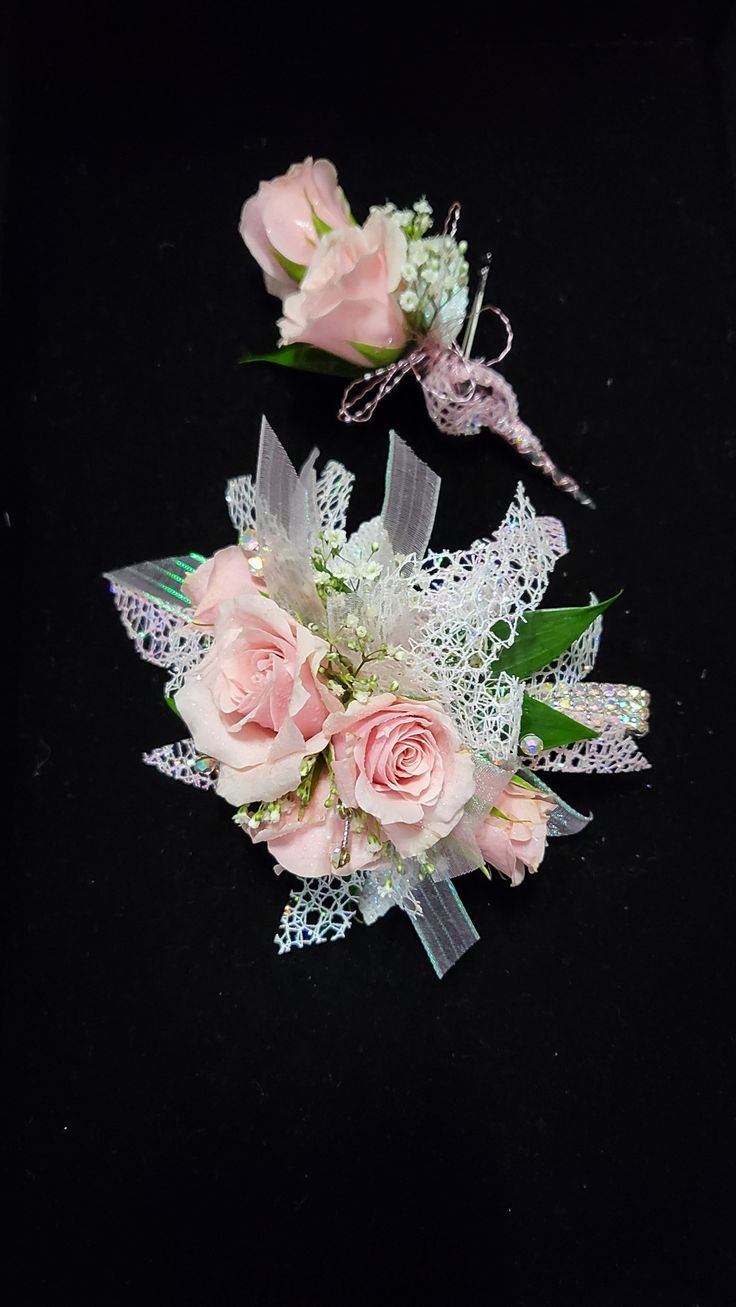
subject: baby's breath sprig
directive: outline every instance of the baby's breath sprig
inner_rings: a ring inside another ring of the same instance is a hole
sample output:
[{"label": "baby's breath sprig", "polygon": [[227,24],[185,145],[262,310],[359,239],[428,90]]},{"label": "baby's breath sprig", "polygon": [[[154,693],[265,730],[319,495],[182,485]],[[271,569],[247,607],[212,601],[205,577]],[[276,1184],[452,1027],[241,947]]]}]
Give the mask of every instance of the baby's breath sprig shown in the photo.
[{"label": "baby's breath sprig", "polygon": [[275,800],[266,803],[241,805],[232,818],[238,826],[255,834],[263,825],[276,825],[283,816],[290,814],[298,803],[300,820],[309,803],[324,760],[323,755],[315,754],[306,757],[301,764],[300,771],[301,780],[296,789]]},{"label": "baby's breath sprig", "polygon": [[299,802],[299,816],[302,817],[309,803],[323,763],[323,755],[312,755],[305,758],[300,767],[301,781],[294,793],[296,798]]},{"label": "baby's breath sprig", "polygon": [[264,825],[277,824],[281,817],[293,810],[294,802],[294,794],[287,794],[271,802],[240,806],[233,817],[233,821],[242,828],[254,832]]},{"label": "baby's breath sprig", "polygon": [[419,337],[425,335],[441,307],[460,291],[468,286],[469,268],[467,257],[467,242],[446,234],[429,235],[433,222],[433,210],[425,198],[420,198],[408,209],[399,209],[392,202],[371,209],[397,221],[407,240],[406,261],[402,268],[402,284],[399,295],[399,306],[406,315],[411,329]]},{"label": "baby's breath sprig", "polygon": [[326,603],[329,594],[349,594],[358,592],[363,582],[373,583],[380,578],[382,568],[375,557],[379,549],[378,542],[372,542],[366,554],[353,558],[346,557],[344,550],[347,539],[344,530],[324,530],[320,533],[312,554],[312,563],[316,576],[315,585],[322,602]]},{"label": "baby's breath sprig", "polygon": [[390,201],[382,205],[371,206],[370,211],[395,220],[401,228],[408,241],[420,239],[431,229],[433,221],[433,210],[426,198],[422,197],[409,208],[405,209],[400,209]]}]

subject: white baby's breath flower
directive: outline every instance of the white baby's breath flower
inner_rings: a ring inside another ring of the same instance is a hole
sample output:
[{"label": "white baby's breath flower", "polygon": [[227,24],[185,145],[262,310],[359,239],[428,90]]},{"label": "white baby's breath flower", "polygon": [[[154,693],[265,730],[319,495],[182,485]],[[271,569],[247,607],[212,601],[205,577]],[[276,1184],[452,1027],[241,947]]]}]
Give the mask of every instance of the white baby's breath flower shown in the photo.
[{"label": "white baby's breath flower", "polygon": [[414,267],[419,268],[427,261],[428,255],[428,251],[425,240],[414,240],[409,243],[408,250],[408,256],[410,264]]},{"label": "white baby's breath flower", "polygon": [[346,535],[345,531],[338,529],[326,529],[321,532],[321,538],[325,544],[334,549],[340,549],[345,543],[346,539]]},{"label": "white baby's breath flower", "polygon": [[415,291],[411,289],[405,289],[399,297],[399,306],[405,312],[410,313],[417,309],[419,301],[418,297]]}]

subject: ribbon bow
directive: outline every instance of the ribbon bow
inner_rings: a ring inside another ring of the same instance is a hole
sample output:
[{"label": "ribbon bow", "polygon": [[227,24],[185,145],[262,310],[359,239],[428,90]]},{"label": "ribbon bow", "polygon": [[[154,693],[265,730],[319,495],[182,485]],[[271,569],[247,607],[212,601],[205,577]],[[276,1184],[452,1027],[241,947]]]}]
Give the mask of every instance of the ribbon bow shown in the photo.
[{"label": "ribbon bow", "polygon": [[[411,372],[421,385],[430,419],[439,430],[450,435],[474,435],[486,428],[498,434],[558,487],[584,506],[595,507],[594,502],[571,476],[562,472],[548,455],[539,439],[520,418],[518,400],[513,388],[490,364],[500,362],[510,351],[513,335],[509,318],[496,306],[483,306],[488,269],[487,263],[481,271],[480,283],[468,318],[462,349],[455,340],[445,341],[434,325],[407,354],[390,364],[365,373],[347,386],[337,415],[344,422],[366,422],[372,417],[380,402]],[[482,311],[490,311],[500,318],[506,328],[507,338],[503,351],[491,361],[471,357],[471,347],[479,318]],[[454,234],[460,206],[453,205],[444,230]]]}]

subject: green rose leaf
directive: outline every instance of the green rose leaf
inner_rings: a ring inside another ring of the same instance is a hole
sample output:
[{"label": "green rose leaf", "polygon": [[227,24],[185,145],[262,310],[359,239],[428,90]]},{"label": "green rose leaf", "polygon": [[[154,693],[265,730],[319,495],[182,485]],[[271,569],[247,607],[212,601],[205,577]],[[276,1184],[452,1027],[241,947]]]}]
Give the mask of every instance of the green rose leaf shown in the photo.
[{"label": "green rose leaf", "polygon": [[353,341],[349,341],[352,347],[365,357],[370,366],[375,368],[389,365],[401,357],[405,349],[405,345],[399,348],[377,347]]},{"label": "green rose leaf", "polygon": [[354,379],[363,375],[363,368],[337,356],[303,343],[298,343],[265,353],[246,353],[240,357],[239,362],[245,364],[263,362],[274,364],[292,369]]},{"label": "green rose leaf", "polygon": [[307,266],[300,264],[289,259],[284,255],[272,246],[271,248],[276,259],[285,272],[297,283],[301,283],[307,271]]},{"label": "green rose leaf", "polygon": [[622,592],[607,600],[580,608],[544,609],[530,611],[518,627],[514,643],[500,653],[493,665],[493,674],[504,672],[512,676],[525,679],[546,666],[570,647],[575,640],[589,627],[596,617],[604,613]]},{"label": "green rose leaf", "polygon": [[589,740],[598,738],[598,732],[569,717],[546,704],[525,694],[523,698],[520,731],[520,738],[532,733],[542,740],[544,750],[563,747],[579,740]]}]

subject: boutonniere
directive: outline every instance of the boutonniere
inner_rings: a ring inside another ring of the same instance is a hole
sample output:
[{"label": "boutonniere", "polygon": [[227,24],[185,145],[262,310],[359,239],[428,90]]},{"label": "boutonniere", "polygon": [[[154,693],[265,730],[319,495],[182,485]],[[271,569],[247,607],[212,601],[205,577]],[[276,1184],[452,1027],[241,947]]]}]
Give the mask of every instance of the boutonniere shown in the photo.
[{"label": "boutonniere", "polygon": [[[482,260],[474,297],[470,302],[467,242],[457,239],[460,205],[454,203],[440,232],[434,230],[432,207],[424,197],[405,210],[391,203],[372,206],[364,222],[357,221],[338,182],[335,166],[328,160],[307,158],[279,177],[263,182],[243,206],[239,227],[243,240],[263,271],[266,288],[281,301],[278,348],[269,352],[244,354],[241,363],[263,362],[350,378],[338,410],[344,422],[368,422],[383,397],[410,373],[421,385],[430,419],[439,430],[450,435],[475,435],[485,428],[496,433],[577,501],[592,508],[593,502],[574,479],[557,468],[538,438],[520,418],[516,393],[495,367],[510,351],[513,335],[509,320],[497,306],[484,304],[491,255]],[[507,331],[503,351],[489,360],[472,355],[481,312],[494,313]]]}]

